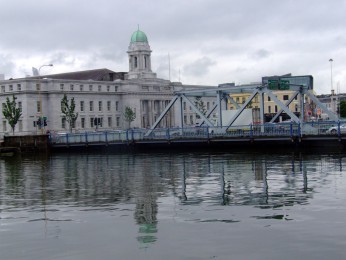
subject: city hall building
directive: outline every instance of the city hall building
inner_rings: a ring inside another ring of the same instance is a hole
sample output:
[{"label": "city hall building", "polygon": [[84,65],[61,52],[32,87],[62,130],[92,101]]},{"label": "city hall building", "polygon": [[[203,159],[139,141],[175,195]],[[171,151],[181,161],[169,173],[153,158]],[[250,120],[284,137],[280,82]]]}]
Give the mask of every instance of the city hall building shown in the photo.
[{"label": "city hall building", "polygon": [[[96,129],[103,130],[122,130],[130,127],[137,128],[148,128],[153,124],[172,99],[174,92],[188,89],[211,88],[217,86],[204,86],[184,85],[180,83],[158,78],[151,68],[151,51],[146,34],[138,29],[132,35],[128,50],[129,72],[117,72],[107,69],[100,69],[32,77],[4,80],[0,80],[0,102],[4,107],[7,96],[11,101],[13,94],[16,98],[17,106],[21,109],[22,115],[15,128],[15,133],[24,134],[43,133],[36,124],[39,118],[45,118],[47,124],[43,130],[48,131],[65,132],[69,130],[69,125],[63,117],[61,110],[61,101],[65,93],[70,101],[73,97],[76,105],[75,110],[79,114],[73,128],[74,132],[92,131]],[[173,127],[179,125],[177,109],[172,109],[160,122],[160,127]],[[189,125],[194,125],[196,121],[196,113],[184,103],[184,124]],[[0,119],[0,133],[5,134],[13,131],[1,112]],[[136,117],[130,125],[124,118],[125,107],[129,107],[135,112]],[[206,103],[213,102],[207,99]],[[100,122],[96,127],[95,122]]]}]

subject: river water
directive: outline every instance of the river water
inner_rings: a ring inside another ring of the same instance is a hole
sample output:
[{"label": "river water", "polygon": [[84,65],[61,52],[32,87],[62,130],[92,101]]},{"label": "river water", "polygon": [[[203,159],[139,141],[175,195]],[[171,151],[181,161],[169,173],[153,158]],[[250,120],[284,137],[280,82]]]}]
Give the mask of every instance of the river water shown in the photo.
[{"label": "river water", "polygon": [[224,259],[346,259],[346,154],[317,154],[295,153],[279,154],[263,153],[196,153],[56,154],[49,156],[30,155],[5,158],[0,158],[0,259],[74,259]]}]

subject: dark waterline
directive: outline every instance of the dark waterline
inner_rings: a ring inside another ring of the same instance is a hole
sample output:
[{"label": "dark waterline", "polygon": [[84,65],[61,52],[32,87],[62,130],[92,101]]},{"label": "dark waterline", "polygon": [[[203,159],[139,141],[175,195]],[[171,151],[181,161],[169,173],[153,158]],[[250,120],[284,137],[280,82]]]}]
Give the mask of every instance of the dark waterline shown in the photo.
[{"label": "dark waterline", "polygon": [[89,154],[84,153],[56,154],[51,156],[31,155],[0,159],[0,259],[293,259],[344,259],[346,251],[346,227],[345,220],[346,179],[345,175],[346,153],[279,153],[243,152],[239,153],[221,152],[187,152],[183,153]]}]

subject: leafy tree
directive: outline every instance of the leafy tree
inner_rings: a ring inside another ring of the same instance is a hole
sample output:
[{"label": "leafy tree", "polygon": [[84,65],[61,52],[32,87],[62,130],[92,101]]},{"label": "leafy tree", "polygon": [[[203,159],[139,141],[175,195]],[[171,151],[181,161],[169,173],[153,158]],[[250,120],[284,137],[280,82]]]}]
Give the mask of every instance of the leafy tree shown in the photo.
[{"label": "leafy tree", "polygon": [[21,111],[21,109],[16,107],[16,99],[17,99],[13,94],[12,99],[12,101],[11,102],[8,96],[6,99],[6,103],[5,103],[2,111],[5,118],[8,122],[12,129],[12,133],[14,134],[15,127],[18,121],[22,114]]},{"label": "leafy tree", "polygon": [[340,101],[340,117],[342,118],[346,118],[346,101]]},{"label": "leafy tree", "polygon": [[[195,105],[200,112],[204,115],[208,112],[207,111],[204,103],[202,99],[202,97],[198,96],[196,97],[195,98]],[[200,117],[197,113],[196,118],[200,118]]]},{"label": "leafy tree", "polygon": [[67,98],[66,94],[65,93],[61,101],[61,111],[63,115],[63,119],[65,119],[69,126],[70,133],[71,131],[72,133],[72,129],[75,124],[75,120],[76,121],[78,117],[78,113],[75,112],[75,103],[74,98],[71,98],[70,102]]},{"label": "leafy tree", "polygon": [[125,109],[124,117],[125,121],[127,121],[129,124],[129,129],[132,121],[133,122],[135,120],[136,116],[136,114],[130,107],[126,106]]}]

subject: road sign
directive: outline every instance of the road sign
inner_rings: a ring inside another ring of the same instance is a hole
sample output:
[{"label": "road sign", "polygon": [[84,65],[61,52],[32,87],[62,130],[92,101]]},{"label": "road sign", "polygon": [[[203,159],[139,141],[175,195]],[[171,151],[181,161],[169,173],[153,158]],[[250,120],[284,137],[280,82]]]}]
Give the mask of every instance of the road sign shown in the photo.
[{"label": "road sign", "polygon": [[279,81],[277,80],[268,80],[268,88],[271,90],[277,90],[279,85]]},{"label": "road sign", "polygon": [[271,90],[289,90],[290,88],[290,84],[289,80],[268,80],[268,88]]},{"label": "road sign", "polygon": [[279,90],[289,90],[290,87],[289,82],[290,84],[289,80],[280,80],[279,83]]}]

